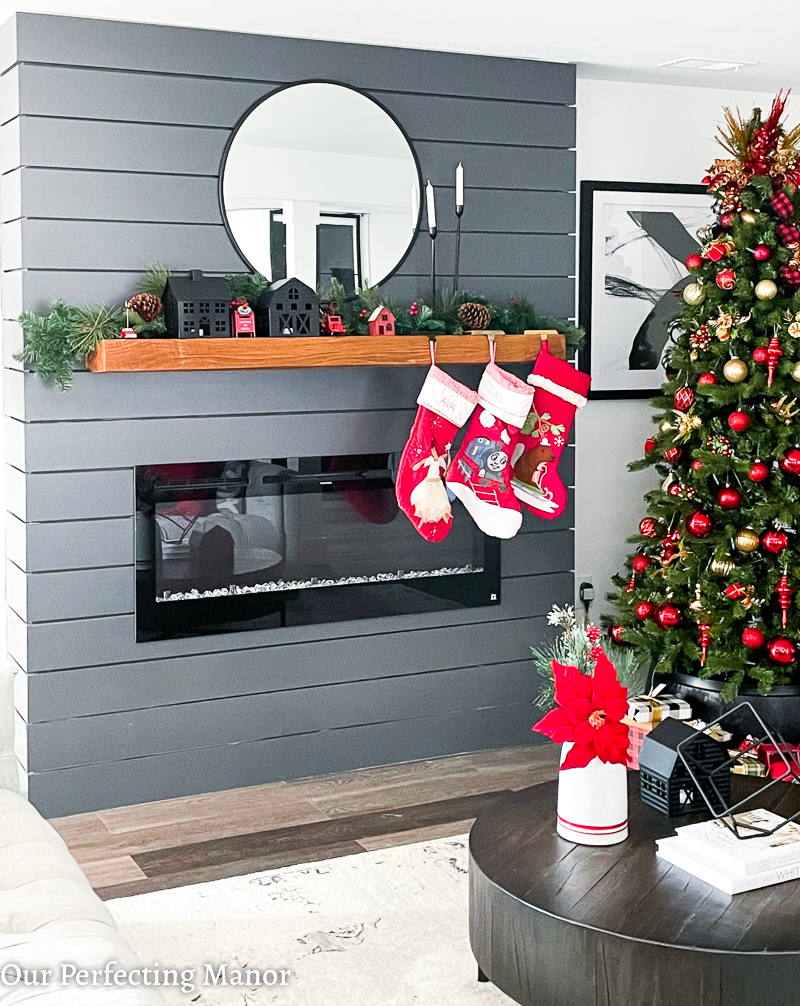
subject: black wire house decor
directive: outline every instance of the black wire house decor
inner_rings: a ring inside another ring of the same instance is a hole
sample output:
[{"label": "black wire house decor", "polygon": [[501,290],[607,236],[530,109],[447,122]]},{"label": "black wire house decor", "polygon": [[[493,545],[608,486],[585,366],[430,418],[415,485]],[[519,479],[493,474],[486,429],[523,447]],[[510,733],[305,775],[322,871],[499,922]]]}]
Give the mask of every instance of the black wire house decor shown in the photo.
[{"label": "black wire house decor", "polygon": [[[677,752],[690,778],[712,815],[719,820],[740,840],[769,836],[800,817],[800,810],[771,827],[762,826],[751,820],[744,822],[737,820],[736,814],[745,810],[757,808],[759,799],[776,784],[800,783],[800,763],[794,753],[795,747],[787,744],[781,732],[770,726],[749,702],[741,702],[709,724],[709,729],[738,714],[751,714],[756,729],[748,735],[746,745],[729,756],[719,765],[710,767],[702,756],[704,734],[697,732],[677,743]],[[773,744],[776,755],[783,763],[786,772],[770,779],[755,791],[733,803],[731,796],[730,775],[733,764],[737,759],[754,751],[762,744]]]},{"label": "black wire house decor", "polygon": [[[703,770],[706,776],[712,776],[719,796],[716,804],[720,809],[730,801],[731,787],[728,752],[724,745],[709,735],[695,730],[685,723],[670,717],[660,722],[644,740],[639,755],[640,795],[643,803],[670,817],[702,811],[708,801],[705,794],[680,755],[681,746],[693,742],[692,755],[695,765]],[[719,771],[724,766],[726,771]]]}]

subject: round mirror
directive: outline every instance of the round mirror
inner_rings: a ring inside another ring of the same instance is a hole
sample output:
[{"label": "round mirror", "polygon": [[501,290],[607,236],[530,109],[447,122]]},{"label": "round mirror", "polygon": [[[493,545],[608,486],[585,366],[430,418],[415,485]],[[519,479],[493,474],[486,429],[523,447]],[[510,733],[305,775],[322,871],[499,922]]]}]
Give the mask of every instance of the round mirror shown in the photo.
[{"label": "round mirror", "polygon": [[339,280],[348,296],[365,287],[383,283],[405,258],[417,230],[420,214],[421,179],[417,159],[401,127],[385,109],[361,92],[342,85],[321,82],[292,85],[274,92],[247,113],[236,129],[229,144],[221,179],[221,203],[230,235],[247,264],[273,281],[292,276],[319,290],[328,290],[332,279]]}]

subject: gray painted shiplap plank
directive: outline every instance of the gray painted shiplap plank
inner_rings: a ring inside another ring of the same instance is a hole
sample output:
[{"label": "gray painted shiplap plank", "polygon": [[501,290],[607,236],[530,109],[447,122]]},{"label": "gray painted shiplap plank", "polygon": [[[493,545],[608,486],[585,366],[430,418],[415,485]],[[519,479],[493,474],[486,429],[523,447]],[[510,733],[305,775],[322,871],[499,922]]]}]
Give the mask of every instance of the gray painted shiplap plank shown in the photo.
[{"label": "gray painted shiplap plank", "polygon": [[[461,261],[464,276],[478,275],[483,271],[505,276],[568,277],[574,269],[574,238],[568,235],[552,234],[515,234],[507,233],[478,233],[462,236]],[[424,275],[430,268],[430,241],[417,240],[398,272],[400,276],[407,274]],[[455,251],[455,234],[443,233],[436,240],[437,260],[442,262],[445,269],[452,268]]]},{"label": "gray painted shiplap plank", "polygon": [[[25,239],[20,249],[21,259],[16,259],[16,249],[10,250],[4,260],[4,269],[114,269],[129,271],[147,267],[152,259],[154,249],[158,249],[158,255],[170,263],[182,263],[175,268],[184,268],[186,255],[191,254],[195,267],[206,270],[243,271],[244,265],[233,247],[223,225],[140,223],[76,220],[28,219],[25,223]],[[3,231],[11,230],[22,222],[3,224]]]},{"label": "gray painted shiplap plank", "polygon": [[[128,172],[81,171],[51,168],[21,168],[0,177],[0,207],[4,221],[22,216],[47,218],[220,224],[222,219],[217,196],[217,181],[213,178]],[[466,190],[469,211],[463,218],[463,233],[494,231],[565,234],[575,230],[575,197],[568,192],[524,191],[468,186]],[[453,198],[453,189],[440,186],[437,191],[443,210]],[[443,212],[440,231],[454,230],[455,218]]]},{"label": "gray painted shiplap plank", "polygon": [[29,798],[44,816],[53,817],[192,794],[343,771],[368,766],[444,756],[452,753],[520,745],[532,742],[531,724],[533,711],[528,703],[471,710],[417,719],[331,730],[241,744],[201,747],[187,751],[31,774],[28,778]]},{"label": "gray painted shiplap plank", "polygon": [[9,513],[6,528],[6,549],[8,557],[24,571],[35,573],[46,571],[129,565],[134,562],[134,519],[130,517],[102,520],[35,523],[25,523]]},{"label": "gray painted shiplap plank", "polygon": [[528,660],[509,664],[464,667],[451,670],[321,686],[316,688],[244,696],[53,721],[29,725],[27,732],[27,768],[31,771],[42,771],[192,749],[198,745],[198,738],[213,737],[216,744],[242,743],[321,730],[333,730],[402,718],[411,720],[428,715],[434,709],[439,715],[484,707],[533,702],[535,680]]},{"label": "gray painted shiplap plank", "polygon": [[128,612],[133,612],[135,604],[135,572],[133,567],[115,567],[87,570],[32,573],[25,573],[8,561],[6,572],[6,600],[12,610],[29,623],[50,622],[54,620],[92,618],[98,616],[118,615],[125,606]]},{"label": "gray painted shiplap plank", "polygon": [[[148,174],[134,169],[140,165],[130,165],[134,170],[127,172],[107,172],[63,169],[21,168],[4,175],[0,181],[0,205],[4,221],[20,216],[81,219],[220,224],[222,220],[217,197],[217,180],[211,177]],[[531,201],[531,215],[540,212],[545,223],[553,222],[554,230],[567,212],[558,201],[560,194],[537,194],[541,202]]]},{"label": "gray painted shiplap plank", "polygon": [[[499,147],[476,142],[477,138],[469,134],[462,140],[448,143],[423,140],[418,140],[414,143],[425,178],[431,178],[435,185],[452,185],[455,165],[461,160],[464,164],[466,185],[517,190],[557,190],[572,193],[575,185],[575,151],[566,148],[546,147]],[[465,208],[465,223],[468,212]]]},{"label": "gray painted shiplap plank", "polygon": [[[53,116],[114,121],[147,122],[231,128],[251,105],[271,93],[277,85],[208,78],[132,74],[118,71],[108,72],[70,67],[22,66],[19,72],[19,113],[24,116]],[[575,141],[575,110],[565,104],[541,104],[458,97],[395,93],[383,89],[374,96],[396,116],[412,139],[459,140],[478,134],[483,142],[528,146],[572,147]]]},{"label": "gray painted shiplap plank", "polygon": [[65,521],[94,518],[132,517],[135,511],[134,488],[134,474],[132,469],[27,474],[7,464],[5,468],[7,509],[23,521]]},{"label": "gray painted shiplap plank", "polygon": [[504,576],[523,576],[554,572],[572,568],[574,564],[574,533],[570,530],[548,530],[535,534],[523,535],[502,543],[502,572]]},{"label": "gray painted shiplap plank", "polygon": [[[31,673],[70,667],[137,661],[188,654],[220,652],[303,641],[365,636],[394,631],[399,633],[435,627],[524,619],[545,614],[553,604],[573,603],[573,578],[571,572],[514,578],[503,580],[501,604],[494,607],[398,616],[382,619],[365,619],[292,628],[249,631],[136,644],[133,614],[26,626],[12,611],[8,618],[8,649],[19,665]],[[398,645],[402,645],[402,636],[398,636]]]},{"label": "gray painted shiplap plank", "polygon": [[313,79],[338,80],[368,89],[380,82],[381,88],[458,95],[463,93],[465,80],[469,80],[469,90],[474,96],[508,98],[572,104],[575,99],[575,65],[498,57],[271,36],[25,13],[17,15],[17,44],[14,58],[21,61],[126,69],[255,80],[271,79],[286,82]]},{"label": "gray painted shiplap plank", "polygon": [[33,673],[20,672],[17,708],[28,722],[38,722],[261,693],[388,677],[418,672],[447,670],[462,666],[465,653],[476,666],[530,660],[530,645],[554,634],[542,615],[512,622],[479,623],[404,633],[399,647],[397,632],[315,641],[208,654],[183,655],[170,658]]},{"label": "gray painted shiplap plank", "polygon": [[[14,589],[9,585],[8,602],[21,617],[30,622],[61,620],[102,615],[120,615],[134,611],[134,587],[132,518],[122,521],[77,522],[70,524],[25,525],[29,537],[35,539],[40,528],[44,528],[50,540],[67,540],[71,532],[74,551],[77,537],[82,536],[87,543],[83,550],[100,552],[104,537],[109,537],[108,524],[114,539],[121,531],[123,539],[108,544],[117,551],[123,551],[128,565],[70,569],[68,554],[47,552],[45,561],[61,563],[63,571],[42,571],[16,577]],[[502,575],[509,577],[556,573],[572,567],[574,550],[572,531],[548,531],[535,535],[528,535],[502,544]],[[98,536],[97,550],[91,548],[96,528]],[[460,519],[469,519],[458,507],[455,514]],[[12,523],[8,529],[12,536],[18,528]]]}]

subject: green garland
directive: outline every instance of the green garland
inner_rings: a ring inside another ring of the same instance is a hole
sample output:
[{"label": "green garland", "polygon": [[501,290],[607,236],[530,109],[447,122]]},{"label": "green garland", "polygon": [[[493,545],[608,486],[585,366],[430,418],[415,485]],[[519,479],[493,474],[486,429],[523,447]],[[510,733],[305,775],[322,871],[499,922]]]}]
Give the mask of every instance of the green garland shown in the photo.
[{"label": "green garland", "polygon": [[406,308],[377,287],[364,288],[353,298],[347,299],[344,288],[334,279],[328,289],[320,293],[320,301],[335,301],[348,333],[352,335],[368,335],[368,316],[379,306],[386,306],[394,315],[397,334],[425,333],[461,335],[465,330],[457,312],[460,306],[468,302],[481,304],[488,307],[492,315],[489,328],[508,333],[521,333],[527,330],[554,330],[565,335],[568,348],[577,349],[584,335],[583,330],[562,319],[540,314],[532,302],[526,297],[513,298],[504,306],[495,305],[486,298],[463,291],[441,293],[432,305],[422,300]]},{"label": "green garland", "polygon": [[[47,314],[24,312],[18,317],[25,335],[24,348],[13,357],[16,361],[33,364],[43,382],[53,381],[61,391],[70,389],[74,370],[82,366],[85,358],[102,340],[118,338],[121,329],[128,324],[143,338],[163,336],[166,332],[163,315],[149,322],[119,305],[88,305],[75,308],[58,299]],[[412,332],[460,334],[464,332],[457,309],[467,301],[486,305],[492,311],[491,328],[519,334],[527,329],[551,329],[565,334],[569,348],[576,349],[584,332],[567,322],[539,314],[529,299],[520,298],[501,308],[480,297],[462,291],[440,297],[433,306],[422,302],[403,308],[376,287],[361,290],[355,298],[346,299],[343,287],[334,280],[330,289],[320,293],[320,300],[336,300],[349,335],[368,335],[368,315],[378,306],[385,305],[395,316],[398,335]],[[262,274],[252,272],[226,275],[225,279],[232,299],[243,297],[253,306],[270,282]],[[171,270],[156,262],[145,271],[134,292],[162,297]]]}]

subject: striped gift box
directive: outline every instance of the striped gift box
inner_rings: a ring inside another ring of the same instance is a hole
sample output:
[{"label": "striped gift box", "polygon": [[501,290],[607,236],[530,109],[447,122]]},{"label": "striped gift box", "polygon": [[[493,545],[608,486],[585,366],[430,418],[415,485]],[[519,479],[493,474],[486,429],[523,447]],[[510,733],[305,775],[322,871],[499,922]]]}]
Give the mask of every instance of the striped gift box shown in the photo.
[{"label": "striped gift box", "polygon": [[629,743],[627,753],[627,767],[634,770],[639,770],[639,755],[643,741],[654,728],[656,724],[652,722],[646,723],[637,723],[626,716],[620,721],[629,727]]}]

